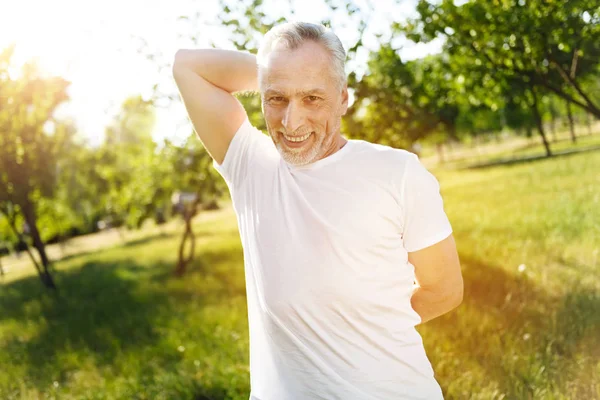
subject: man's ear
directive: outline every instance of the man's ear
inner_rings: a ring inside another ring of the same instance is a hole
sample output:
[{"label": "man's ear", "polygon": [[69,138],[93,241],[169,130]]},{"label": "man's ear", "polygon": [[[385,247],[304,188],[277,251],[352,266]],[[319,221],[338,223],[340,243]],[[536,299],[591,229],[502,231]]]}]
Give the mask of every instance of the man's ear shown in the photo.
[{"label": "man's ear", "polygon": [[345,83],[343,88],[342,89],[342,99],[340,111],[340,116],[344,116],[347,112],[348,106],[348,96],[349,98],[348,92],[347,83]]}]

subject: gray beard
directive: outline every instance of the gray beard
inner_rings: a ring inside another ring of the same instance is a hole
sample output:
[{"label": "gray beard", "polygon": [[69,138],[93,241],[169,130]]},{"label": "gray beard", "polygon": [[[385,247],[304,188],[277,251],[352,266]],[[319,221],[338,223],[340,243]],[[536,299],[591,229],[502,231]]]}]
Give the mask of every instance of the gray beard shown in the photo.
[{"label": "gray beard", "polygon": [[283,159],[289,164],[297,166],[307,165],[321,159],[326,152],[331,148],[335,139],[335,135],[331,134],[319,139],[310,138],[307,140],[315,140],[310,146],[309,148],[303,148],[298,151],[291,150],[283,145],[279,139],[276,143],[276,147]]},{"label": "gray beard", "polygon": [[300,149],[300,151],[291,151],[287,148],[280,141],[275,145],[284,160],[289,164],[298,166],[305,165],[312,163],[318,157],[320,148],[319,143],[313,143],[309,148],[305,149]]}]

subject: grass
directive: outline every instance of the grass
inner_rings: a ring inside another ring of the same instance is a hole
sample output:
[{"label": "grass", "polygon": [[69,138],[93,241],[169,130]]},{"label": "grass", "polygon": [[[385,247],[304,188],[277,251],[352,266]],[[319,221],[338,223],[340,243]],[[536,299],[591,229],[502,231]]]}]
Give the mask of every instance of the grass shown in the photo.
[{"label": "grass", "polygon": [[[446,399],[592,399],[600,397],[600,150],[525,163],[470,170],[433,170],[441,184],[446,210],[453,224],[465,280],[465,299],[459,309],[418,327]],[[180,280],[171,276],[179,237],[172,232],[143,238],[100,252],[71,257],[57,264],[59,296],[46,294],[35,275],[7,277],[0,289],[0,399],[247,399],[249,390],[248,361],[248,335],[242,253],[233,212],[229,208],[198,221],[198,256],[187,276]]]},{"label": "grass", "polygon": [[422,326],[421,332],[438,376],[449,398],[508,398],[591,399],[600,398],[600,177],[600,152],[596,151],[520,164],[465,171],[436,171],[442,187],[447,212],[453,224],[465,280],[465,301],[458,310]]},{"label": "grass", "polygon": [[[539,141],[531,142],[512,149],[495,153],[491,156],[478,157],[481,161],[474,163],[472,159],[460,160],[453,166],[458,167],[466,167],[506,164],[514,162],[518,163],[522,160],[533,160],[546,157],[546,151],[543,145]],[[592,151],[600,149],[600,135],[588,135],[579,137],[576,143],[572,143],[569,138],[565,138],[559,141],[549,143],[553,156],[562,156],[573,152]]]},{"label": "grass", "polygon": [[[511,135],[500,141],[491,140],[486,143],[459,144],[452,146],[444,145],[445,168],[463,168],[481,164],[495,164],[511,160],[545,157],[546,152],[539,136],[536,134],[529,138]],[[596,125],[596,134],[588,134],[587,128],[577,127],[577,142],[573,145],[568,131],[561,131],[555,137],[551,135],[547,138],[552,152],[557,155],[568,151],[576,151],[600,147],[600,123]],[[423,149],[421,156],[427,165],[436,165],[440,162],[434,147]]]},{"label": "grass", "polygon": [[0,354],[0,399],[61,398],[66,399],[198,399],[248,398],[248,338],[242,254],[235,221],[230,211],[197,226],[199,256],[184,280],[171,277],[179,238],[175,235],[149,237],[101,252],[71,258],[58,264],[59,296],[51,296],[44,292],[35,276],[6,282],[0,290]]}]

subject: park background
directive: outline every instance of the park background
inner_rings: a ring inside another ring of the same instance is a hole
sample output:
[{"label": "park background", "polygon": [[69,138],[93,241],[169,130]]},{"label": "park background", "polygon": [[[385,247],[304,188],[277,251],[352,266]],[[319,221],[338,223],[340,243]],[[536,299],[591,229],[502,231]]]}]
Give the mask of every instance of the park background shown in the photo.
[{"label": "park background", "polygon": [[[291,19],[324,23],[338,34],[348,52],[347,68],[352,105],[342,124],[345,135],[414,151],[439,180],[447,214],[453,224],[465,281],[464,303],[457,309],[418,328],[447,399],[600,399],[600,7],[596,0],[548,0],[396,1],[392,0],[262,1],[107,1],[99,3],[39,0],[1,4],[0,31],[0,399],[247,399],[249,394],[248,335],[242,251],[227,189],[191,128],[170,72],[177,48],[215,47],[256,52],[261,36],[274,24]],[[263,129],[259,95],[239,95],[255,125]]]}]

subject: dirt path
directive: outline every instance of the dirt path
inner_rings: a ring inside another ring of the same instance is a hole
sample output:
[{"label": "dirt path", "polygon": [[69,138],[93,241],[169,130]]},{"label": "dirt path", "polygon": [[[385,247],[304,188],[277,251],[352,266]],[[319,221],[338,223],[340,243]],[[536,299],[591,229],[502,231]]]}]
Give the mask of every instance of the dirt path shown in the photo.
[{"label": "dirt path", "polygon": [[[171,234],[169,233],[183,232],[184,223],[180,218],[176,218],[160,226],[148,226],[136,231],[111,229],[91,234],[75,237],[62,244],[54,244],[46,246],[46,251],[50,260],[57,261],[70,256],[97,251],[162,233]],[[17,256],[13,255],[5,256],[0,258],[0,262],[7,277],[17,272],[23,272],[24,269],[33,269],[34,268],[29,257],[26,252],[22,252]],[[193,222],[194,224],[220,217],[224,213],[230,212],[231,204],[224,204],[220,210],[200,212]],[[39,260],[36,250],[32,248],[35,258]]]}]

